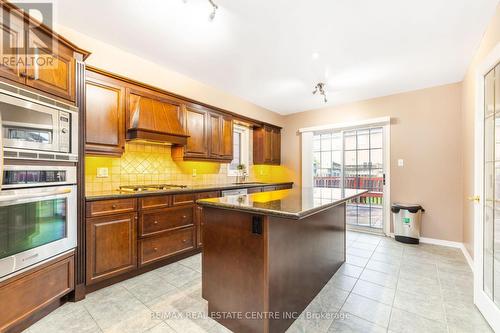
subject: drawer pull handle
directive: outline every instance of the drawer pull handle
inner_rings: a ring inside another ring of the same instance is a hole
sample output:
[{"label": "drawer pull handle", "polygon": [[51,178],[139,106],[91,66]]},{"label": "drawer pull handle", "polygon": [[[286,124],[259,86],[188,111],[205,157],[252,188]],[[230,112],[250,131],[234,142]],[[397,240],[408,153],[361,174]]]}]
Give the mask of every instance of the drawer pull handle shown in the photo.
[{"label": "drawer pull handle", "polygon": [[111,207],[113,208],[111,209],[116,209],[117,207],[116,203],[115,205],[114,203]]}]

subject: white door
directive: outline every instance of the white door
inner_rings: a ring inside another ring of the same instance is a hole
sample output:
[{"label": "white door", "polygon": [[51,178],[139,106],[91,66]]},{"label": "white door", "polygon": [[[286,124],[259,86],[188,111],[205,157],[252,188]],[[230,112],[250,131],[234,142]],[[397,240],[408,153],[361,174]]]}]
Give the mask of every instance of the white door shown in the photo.
[{"label": "white door", "polygon": [[486,68],[478,79],[478,91],[479,99],[478,112],[476,120],[476,194],[480,194],[475,198],[477,202],[475,208],[475,257],[474,280],[474,299],[478,308],[495,331],[500,331],[500,63]]}]

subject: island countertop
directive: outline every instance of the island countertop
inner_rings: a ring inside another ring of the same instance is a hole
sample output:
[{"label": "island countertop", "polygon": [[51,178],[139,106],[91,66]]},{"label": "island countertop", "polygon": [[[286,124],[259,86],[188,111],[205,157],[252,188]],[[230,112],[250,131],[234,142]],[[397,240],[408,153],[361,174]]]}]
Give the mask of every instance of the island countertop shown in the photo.
[{"label": "island countertop", "polygon": [[202,206],[241,211],[293,219],[302,219],[331,207],[336,206],[361,195],[368,192],[367,190],[328,188],[310,187],[312,188],[302,188],[298,187],[293,189],[243,195],[237,195],[218,198],[204,199],[198,200],[197,203]]}]

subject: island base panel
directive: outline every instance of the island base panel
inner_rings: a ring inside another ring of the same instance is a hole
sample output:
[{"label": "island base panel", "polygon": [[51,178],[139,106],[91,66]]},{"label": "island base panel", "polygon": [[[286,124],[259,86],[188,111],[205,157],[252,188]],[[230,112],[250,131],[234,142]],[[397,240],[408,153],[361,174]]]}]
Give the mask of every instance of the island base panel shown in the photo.
[{"label": "island base panel", "polygon": [[[236,332],[284,332],[294,322],[296,315],[301,313],[335,273],[345,260],[345,204],[340,204],[305,218],[297,220],[259,215],[231,210],[205,207],[203,211],[205,224],[203,234],[204,239],[202,284],[203,296],[208,302],[209,315],[224,326]],[[274,318],[255,319],[254,315],[273,314]],[[256,223],[261,223],[261,228],[256,228]]]}]

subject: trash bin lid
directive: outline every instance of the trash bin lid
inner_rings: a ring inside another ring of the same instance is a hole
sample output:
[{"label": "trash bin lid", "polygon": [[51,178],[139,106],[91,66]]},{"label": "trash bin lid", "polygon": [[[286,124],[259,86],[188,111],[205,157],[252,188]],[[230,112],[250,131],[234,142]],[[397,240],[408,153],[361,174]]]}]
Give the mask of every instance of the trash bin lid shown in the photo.
[{"label": "trash bin lid", "polygon": [[407,210],[412,213],[416,213],[420,210],[423,212],[425,212],[424,208],[421,205],[417,204],[396,203],[393,203],[390,210],[396,213],[400,210],[402,209]]}]

